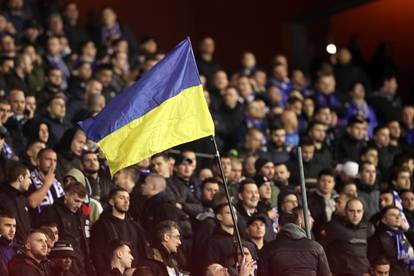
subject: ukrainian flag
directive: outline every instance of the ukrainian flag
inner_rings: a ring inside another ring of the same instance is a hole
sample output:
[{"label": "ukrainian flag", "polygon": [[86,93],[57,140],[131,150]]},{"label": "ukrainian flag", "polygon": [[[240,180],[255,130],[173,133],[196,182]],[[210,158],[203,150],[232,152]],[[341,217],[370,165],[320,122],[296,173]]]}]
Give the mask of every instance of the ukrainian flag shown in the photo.
[{"label": "ukrainian flag", "polygon": [[78,123],[85,132],[88,138],[96,142],[106,156],[112,176],[121,169],[127,167],[155,154],[171,148],[177,145],[196,140],[207,136],[214,135],[214,124],[205,99],[189,37],[178,45],[139,80],[109,102],[107,106],[97,115]]}]

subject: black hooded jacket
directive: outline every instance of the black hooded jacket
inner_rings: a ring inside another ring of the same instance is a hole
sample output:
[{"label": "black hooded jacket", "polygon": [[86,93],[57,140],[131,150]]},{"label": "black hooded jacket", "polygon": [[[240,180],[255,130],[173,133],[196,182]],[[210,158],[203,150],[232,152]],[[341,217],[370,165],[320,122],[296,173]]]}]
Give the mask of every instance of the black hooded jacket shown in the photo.
[{"label": "black hooded jacket", "polygon": [[60,181],[62,181],[67,172],[73,168],[80,169],[81,162],[80,160],[80,156],[75,155],[71,150],[71,145],[74,138],[78,130],[81,129],[74,127],[76,128],[71,128],[67,130],[64,134],[62,138],[55,148],[56,152],[58,153],[58,157],[56,169],[56,178]]}]

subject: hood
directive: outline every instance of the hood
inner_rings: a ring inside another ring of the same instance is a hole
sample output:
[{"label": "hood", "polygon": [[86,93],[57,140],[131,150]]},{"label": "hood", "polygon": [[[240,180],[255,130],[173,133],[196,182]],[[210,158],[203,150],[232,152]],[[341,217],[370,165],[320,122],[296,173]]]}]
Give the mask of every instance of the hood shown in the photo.
[{"label": "hood", "polygon": [[298,240],[299,239],[307,238],[305,230],[304,230],[297,225],[292,223],[287,223],[289,224],[284,225],[282,229],[282,233],[292,239]]}]

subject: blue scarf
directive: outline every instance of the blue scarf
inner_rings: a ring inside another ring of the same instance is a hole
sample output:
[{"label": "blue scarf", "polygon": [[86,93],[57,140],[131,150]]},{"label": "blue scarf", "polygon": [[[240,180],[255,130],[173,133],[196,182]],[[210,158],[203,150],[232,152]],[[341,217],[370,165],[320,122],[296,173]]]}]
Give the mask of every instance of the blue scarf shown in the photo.
[{"label": "blue scarf", "polygon": [[414,271],[414,251],[412,247],[404,234],[403,230],[399,230],[397,231],[386,231],[388,235],[389,235],[396,241],[397,251],[397,260],[401,260],[409,266],[410,271]]},{"label": "blue scarf", "polygon": [[[64,196],[64,191],[59,181],[55,179],[52,184],[45,196],[45,197],[37,209],[39,213],[43,210],[46,206],[53,205],[54,201]],[[33,184],[36,189],[39,189],[43,184],[43,182],[40,177],[40,173],[38,169],[35,169],[31,174],[31,179]]]}]

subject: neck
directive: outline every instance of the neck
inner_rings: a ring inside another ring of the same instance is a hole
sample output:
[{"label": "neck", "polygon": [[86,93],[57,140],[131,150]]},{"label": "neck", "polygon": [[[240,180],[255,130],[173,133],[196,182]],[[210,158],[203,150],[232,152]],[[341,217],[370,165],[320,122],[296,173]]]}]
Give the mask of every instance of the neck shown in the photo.
[{"label": "neck", "polygon": [[231,235],[235,234],[234,233],[234,226],[231,226],[229,227],[222,224],[220,224],[220,228],[224,231]]},{"label": "neck", "polygon": [[26,251],[26,255],[30,257],[36,261],[38,263],[39,263],[43,260],[42,259],[37,257],[32,254],[32,252],[28,251]]},{"label": "neck", "polygon": [[212,59],[212,55],[211,54],[207,54],[205,53],[201,55],[204,60],[207,61],[211,61]]},{"label": "neck", "polygon": [[322,143],[320,142],[314,142],[315,148],[319,150],[322,148]]},{"label": "neck", "polygon": [[122,212],[117,211],[114,207],[112,210],[112,215],[117,218],[123,220],[125,219],[126,214]]},{"label": "neck", "polygon": [[251,238],[251,241],[256,245],[259,250],[263,247],[264,243],[264,242],[263,238]]},{"label": "neck", "polygon": [[398,146],[398,139],[390,139],[390,145],[394,146]]},{"label": "neck", "polygon": [[111,268],[114,269],[114,268],[118,269],[121,273],[122,274],[124,273],[125,269],[116,259],[115,261],[111,261]]},{"label": "neck", "polygon": [[10,186],[19,191],[20,191],[20,186],[18,182],[13,182],[9,184],[11,185]]},{"label": "neck", "polygon": [[17,67],[15,71],[16,73],[20,78],[24,78],[25,74],[24,75],[24,70],[22,68],[18,67],[18,69]]},{"label": "neck", "polygon": [[256,210],[256,208],[254,207],[249,207],[245,205],[243,205],[244,209],[249,213],[251,214],[255,212]]},{"label": "neck", "polygon": [[89,177],[94,178],[92,179],[96,180],[98,176],[98,172],[88,173],[84,171],[84,174]]}]

